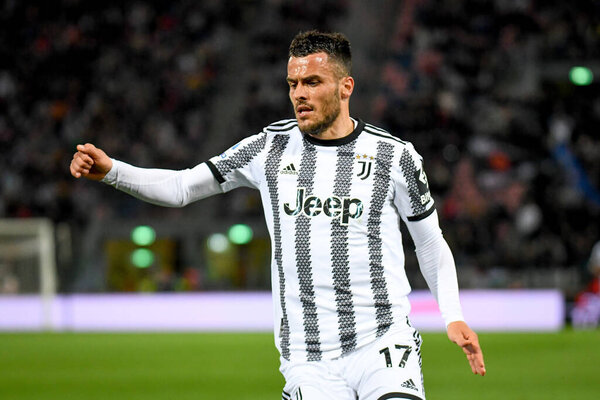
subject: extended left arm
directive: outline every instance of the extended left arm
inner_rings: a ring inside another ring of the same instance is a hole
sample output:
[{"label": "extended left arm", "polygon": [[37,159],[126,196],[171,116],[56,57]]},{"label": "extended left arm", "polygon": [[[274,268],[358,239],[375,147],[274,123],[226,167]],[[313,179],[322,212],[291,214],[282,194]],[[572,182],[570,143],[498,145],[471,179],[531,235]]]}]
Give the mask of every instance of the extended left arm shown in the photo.
[{"label": "extended left arm", "polygon": [[477,335],[468,326],[464,321],[458,294],[458,285],[454,260],[452,253],[442,234],[438,221],[437,212],[433,212],[430,216],[418,221],[408,221],[407,225],[416,247],[416,253],[421,271],[428,285],[438,304],[446,325],[449,339],[461,347],[467,356],[473,372],[483,376],[486,372],[482,354]]}]

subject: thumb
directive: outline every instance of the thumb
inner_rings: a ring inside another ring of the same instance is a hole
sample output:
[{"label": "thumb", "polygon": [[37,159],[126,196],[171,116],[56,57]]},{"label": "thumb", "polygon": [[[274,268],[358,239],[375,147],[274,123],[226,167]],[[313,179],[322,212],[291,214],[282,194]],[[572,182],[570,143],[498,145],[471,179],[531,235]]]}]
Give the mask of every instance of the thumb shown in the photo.
[{"label": "thumb", "polygon": [[472,332],[464,322],[459,321],[451,323],[448,327],[448,336],[450,340],[461,347],[467,345],[471,344],[473,339]]},{"label": "thumb", "polygon": [[452,342],[453,342],[459,346],[463,346],[471,343],[466,333],[461,331],[457,332],[455,332],[450,338]]},{"label": "thumb", "polygon": [[76,147],[78,151],[88,155],[93,159],[95,160],[99,158],[102,154],[102,151],[94,145],[90,143],[83,144],[85,145],[80,144]]},{"label": "thumb", "polygon": [[77,150],[83,152],[88,153],[98,150],[92,143],[84,143],[86,144],[81,144],[77,145]]}]

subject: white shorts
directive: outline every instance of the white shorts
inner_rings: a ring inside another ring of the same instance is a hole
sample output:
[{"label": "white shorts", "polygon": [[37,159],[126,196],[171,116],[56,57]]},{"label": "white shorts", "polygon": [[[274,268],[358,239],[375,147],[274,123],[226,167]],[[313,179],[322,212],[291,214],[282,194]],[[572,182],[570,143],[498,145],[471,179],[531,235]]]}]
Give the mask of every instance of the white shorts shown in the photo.
[{"label": "white shorts", "polygon": [[408,324],[406,327],[394,328],[374,342],[337,359],[308,362],[290,362],[283,359],[280,369],[286,381],[282,395],[282,400],[373,400],[402,399],[425,400],[421,364],[420,347],[422,340],[418,332]]}]

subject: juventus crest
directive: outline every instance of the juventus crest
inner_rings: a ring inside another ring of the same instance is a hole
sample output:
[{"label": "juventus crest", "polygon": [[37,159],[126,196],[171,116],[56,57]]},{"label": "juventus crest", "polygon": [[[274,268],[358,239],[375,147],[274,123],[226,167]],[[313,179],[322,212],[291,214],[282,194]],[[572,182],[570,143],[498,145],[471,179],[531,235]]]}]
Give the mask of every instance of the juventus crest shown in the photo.
[{"label": "juventus crest", "polygon": [[361,155],[357,155],[356,158],[357,159],[360,166],[360,171],[357,175],[361,180],[365,180],[366,179],[370,176],[373,162],[376,159],[372,156],[369,156],[365,154]]}]

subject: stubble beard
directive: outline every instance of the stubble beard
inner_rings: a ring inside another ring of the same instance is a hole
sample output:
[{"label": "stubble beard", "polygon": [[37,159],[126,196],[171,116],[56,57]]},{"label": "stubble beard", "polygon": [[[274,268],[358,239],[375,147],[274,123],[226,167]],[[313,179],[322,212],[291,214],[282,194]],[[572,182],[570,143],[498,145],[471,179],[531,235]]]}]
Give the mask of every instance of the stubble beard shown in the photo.
[{"label": "stubble beard", "polygon": [[322,135],[326,130],[330,128],[339,116],[341,111],[340,102],[339,98],[334,97],[332,103],[326,104],[324,107],[324,118],[304,127],[300,126],[300,121],[297,119],[299,123],[298,125],[300,130],[303,134],[306,134],[317,137]]}]

